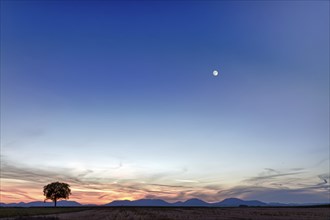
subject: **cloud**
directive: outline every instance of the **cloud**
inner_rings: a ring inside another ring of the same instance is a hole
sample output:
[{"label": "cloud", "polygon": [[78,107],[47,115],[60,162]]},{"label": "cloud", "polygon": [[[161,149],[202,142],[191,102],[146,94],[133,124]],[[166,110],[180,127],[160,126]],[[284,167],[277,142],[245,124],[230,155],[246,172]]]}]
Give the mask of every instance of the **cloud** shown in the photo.
[{"label": "cloud", "polygon": [[[17,189],[15,189],[15,193],[16,195],[20,195],[22,197],[26,199],[33,200],[35,200],[35,197],[33,197],[29,196],[28,192]],[[5,190],[1,189],[1,193],[9,194],[13,193],[9,190]]]},{"label": "cloud", "polygon": [[224,197],[236,197],[244,199],[249,199],[253,200],[256,199],[267,202],[281,202],[288,203],[295,202],[299,203],[320,202],[328,202],[327,194],[323,191],[317,191],[313,190],[313,187],[308,187],[297,189],[288,189],[274,188],[264,187],[242,186],[238,186],[227,190],[219,191],[218,194]]},{"label": "cloud", "polygon": [[294,176],[298,175],[303,173],[303,171],[297,172],[286,172],[284,173],[273,169],[267,168],[265,168],[266,172],[263,172],[257,176],[253,177],[251,177],[244,180],[248,182],[252,182],[255,184],[263,183],[268,181],[272,181],[281,177]]},{"label": "cloud", "polygon": [[179,182],[188,183],[198,183],[200,182],[196,180],[182,179],[176,179],[175,181]]},{"label": "cloud", "polygon": [[322,181],[323,179],[324,183],[320,183],[320,184],[324,185],[322,184],[327,184],[329,179],[330,179],[330,178],[329,174],[323,174],[318,176]]},{"label": "cloud", "polygon": [[179,175],[187,171],[163,172],[156,174],[144,175],[135,179],[129,179],[114,177],[111,172],[107,172],[105,176],[103,170],[81,169],[73,170],[56,167],[51,169],[47,167],[36,168],[17,163],[13,164],[5,157],[1,156],[1,183],[2,200],[14,201],[21,200],[43,200],[42,187],[47,184],[54,181],[68,182],[71,186],[73,194],[70,198],[83,203],[107,203],[113,200],[151,198],[157,198],[166,200],[171,202],[182,201],[192,198],[199,198],[209,202],[215,202],[226,198],[233,197],[245,199],[258,199],[268,202],[272,201],[283,202],[318,202],[327,201],[329,192],[329,174],[314,174],[310,176],[305,175],[307,171],[295,172],[285,172],[270,168],[264,169],[259,175],[250,177],[242,180],[235,185],[230,186],[221,184],[217,182],[210,182],[191,179],[176,179]]},{"label": "cloud", "polygon": [[161,195],[149,194],[145,195],[144,199],[162,199],[166,201],[171,202],[183,201],[187,200],[187,193],[186,191],[182,191],[180,192],[179,192],[170,196],[166,195],[163,195],[159,196]]},{"label": "cloud", "polygon": [[[119,179],[106,175],[102,176],[103,172],[99,170],[97,171],[89,169],[81,169],[73,170],[56,167],[51,169],[47,168],[40,168],[30,167],[23,164],[15,163],[15,164],[6,159],[1,161],[1,166],[2,170],[1,175],[2,183],[2,191],[8,189],[7,191],[17,195],[25,195],[26,199],[33,200],[37,198],[42,198],[41,190],[44,185],[54,181],[66,182],[70,184],[73,192],[72,199],[77,199],[84,198],[84,200],[88,200],[88,203],[100,203],[99,199],[110,200],[120,199],[124,198],[133,199],[143,198],[146,194],[169,195],[175,195],[181,191],[184,186],[180,185],[171,185],[155,183],[155,180],[160,180],[166,177],[176,175],[176,173],[160,173],[156,179],[154,174],[142,177],[145,179]],[[16,190],[22,188],[27,189],[26,191],[21,193]],[[14,181],[16,187],[12,187]],[[33,194],[33,196],[28,196]]]},{"label": "cloud", "polygon": [[265,168],[266,171],[273,173],[278,173],[280,172],[276,170],[271,168]]},{"label": "cloud", "polygon": [[[257,176],[248,178],[242,181],[243,184],[227,189],[218,191],[218,195],[222,197],[236,197],[244,199],[257,199],[269,202],[275,201],[280,202],[327,202],[329,193],[330,186],[328,183],[329,175],[325,174],[320,175],[306,176],[306,172],[283,172],[270,168],[266,168],[264,172],[262,172]],[[299,170],[304,170],[303,168],[299,168]]]},{"label": "cloud", "polygon": [[6,162],[2,162],[1,167],[2,168],[1,177],[3,179],[12,179],[24,181],[35,182],[45,183],[56,180],[61,181],[67,181],[73,183],[81,183],[81,182],[78,178],[69,175],[66,169],[49,170],[34,168],[29,168],[31,167],[13,165]]}]

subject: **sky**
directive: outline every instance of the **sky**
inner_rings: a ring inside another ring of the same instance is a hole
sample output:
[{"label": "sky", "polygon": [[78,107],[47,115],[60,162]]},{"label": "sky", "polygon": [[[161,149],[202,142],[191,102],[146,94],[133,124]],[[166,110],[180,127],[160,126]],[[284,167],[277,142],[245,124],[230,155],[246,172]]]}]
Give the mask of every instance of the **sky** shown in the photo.
[{"label": "sky", "polygon": [[[330,202],[329,172],[329,1],[75,1],[14,1],[2,0],[1,8],[1,202],[26,202],[44,199],[43,186],[56,181],[70,183],[72,194],[69,199],[85,204],[103,204],[116,200],[128,199],[157,198],[171,202],[197,198],[212,202],[232,197],[270,202]],[[217,77],[212,75],[213,70],[220,71]]]}]

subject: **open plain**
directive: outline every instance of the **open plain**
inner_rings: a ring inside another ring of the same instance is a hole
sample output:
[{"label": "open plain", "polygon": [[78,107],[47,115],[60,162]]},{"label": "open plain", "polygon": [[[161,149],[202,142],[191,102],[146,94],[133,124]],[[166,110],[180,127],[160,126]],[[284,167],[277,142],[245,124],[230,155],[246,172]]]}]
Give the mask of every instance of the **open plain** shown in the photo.
[{"label": "open plain", "polygon": [[[324,206],[322,207],[249,207],[227,208],[218,208],[214,207],[210,208],[200,207],[95,207],[85,210],[66,213],[61,213],[44,215],[22,216],[18,217],[2,218],[8,220],[80,220],[84,219],[93,220],[168,220],[187,220],[191,219],[196,220],[206,220],[249,219],[262,220],[266,219],[275,220],[326,220],[330,219],[330,206]],[[6,209],[2,209],[3,212]]]}]

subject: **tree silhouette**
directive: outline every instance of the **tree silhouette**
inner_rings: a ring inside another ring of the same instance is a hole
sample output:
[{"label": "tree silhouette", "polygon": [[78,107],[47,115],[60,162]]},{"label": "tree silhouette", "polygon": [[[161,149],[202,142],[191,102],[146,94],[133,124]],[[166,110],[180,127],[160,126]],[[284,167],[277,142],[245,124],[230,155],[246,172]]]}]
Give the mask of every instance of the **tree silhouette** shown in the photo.
[{"label": "tree silhouette", "polygon": [[54,202],[54,206],[56,207],[58,198],[59,199],[68,199],[71,194],[70,185],[65,183],[55,182],[45,185],[43,191],[46,198],[45,201],[48,199],[52,200]]}]

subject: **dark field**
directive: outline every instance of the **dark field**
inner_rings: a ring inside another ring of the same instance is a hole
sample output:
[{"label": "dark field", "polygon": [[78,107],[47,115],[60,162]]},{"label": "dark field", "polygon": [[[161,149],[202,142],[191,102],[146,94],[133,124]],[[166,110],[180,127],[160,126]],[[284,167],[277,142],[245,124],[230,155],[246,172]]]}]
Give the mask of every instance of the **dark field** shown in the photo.
[{"label": "dark field", "polygon": [[0,210],[0,218],[10,217],[17,216],[29,216],[44,215],[60,213],[74,212],[87,210],[87,208],[85,207],[60,207],[56,208],[50,207],[40,207],[23,208],[19,207],[15,208],[7,208],[1,207]]},{"label": "dark field", "polygon": [[[325,206],[321,207],[249,207],[229,208],[181,207],[112,207],[72,208],[0,208],[2,219],[39,220],[81,220],[85,219],[90,220],[158,220],[168,220],[172,219],[177,220],[200,220],[231,219],[251,219],[262,220],[266,219],[283,220],[295,219],[300,220],[313,220],[315,219],[330,220],[330,206]],[[30,217],[25,216],[30,214]],[[19,215],[22,217],[17,217]]]}]

